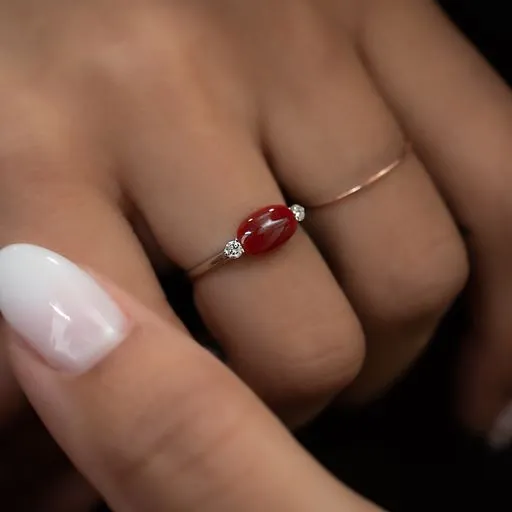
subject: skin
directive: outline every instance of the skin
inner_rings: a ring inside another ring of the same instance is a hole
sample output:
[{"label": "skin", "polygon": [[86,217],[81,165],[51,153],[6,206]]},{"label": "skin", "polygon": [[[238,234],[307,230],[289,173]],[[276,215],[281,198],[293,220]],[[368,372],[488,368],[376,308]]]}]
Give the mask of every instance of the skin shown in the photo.
[{"label": "skin", "polygon": [[[97,0],[89,2],[1,0],[0,15],[0,245],[27,241],[51,248],[106,276],[163,318],[185,330],[165,300],[153,268],[189,268],[220,250],[246,215],[264,205],[284,202],[283,193],[304,205],[324,201],[362,181],[397,157],[407,136],[415,148],[400,168],[373,188],[338,205],[312,211],[303,230],[282,249],[263,258],[242,260],[205,276],[195,284],[195,302],[206,324],[226,352],[231,369],[292,428],[307,421],[335,399],[363,404],[386,390],[423,351],[445,312],[466,285],[471,261],[468,326],[460,374],[461,417],[475,430],[486,432],[510,397],[511,344],[508,227],[512,207],[508,197],[512,151],[512,98],[507,88],[429,0],[286,0],[205,1]],[[4,357],[0,357],[0,421],[7,425],[20,421],[39,429],[32,418],[23,421],[26,404]],[[42,456],[39,469],[60,491],[63,478],[73,478],[68,470]],[[463,240],[456,226],[463,225],[469,237]],[[20,493],[13,477],[13,496]]]},{"label": "skin", "polygon": [[212,355],[199,346],[177,326],[163,319],[120,290],[103,283],[129,320],[130,328],[121,345],[88,372],[73,376],[49,367],[14,332],[8,337],[14,369],[24,390],[44,422],[77,467],[101,492],[113,510],[124,512],[150,510],[156,512],[173,510],[219,512],[278,510],[300,512],[320,508],[326,511],[378,512],[379,508],[357,496],[327,473],[295,440],[278,420],[249,389]]}]

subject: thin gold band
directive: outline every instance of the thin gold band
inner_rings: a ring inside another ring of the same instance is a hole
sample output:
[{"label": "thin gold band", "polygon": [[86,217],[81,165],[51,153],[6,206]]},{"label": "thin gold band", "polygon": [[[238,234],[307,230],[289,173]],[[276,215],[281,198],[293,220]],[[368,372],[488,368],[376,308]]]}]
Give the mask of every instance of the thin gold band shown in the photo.
[{"label": "thin gold band", "polygon": [[188,275],[189,279],[194,280],[201,276],[207,272],[213,269],[221,266],[229,262],[230,258],[226,256],[223,251],[216,254],[205,261],[197,265],[188,271]]},{"label": "thin gold band", "polygon": [[[236,238],[227,243],[224,250],[217,253],[206,260],[188,270],[187,274],[191,280],[197,279],[206,273],[233,260],[238,259],[244,255],[244,251],[242,245]],[[406,142],[399,157],[389,165],[371,176],[364,182],[342,193],[330,200],[317,205],[310,205],[306,208],[314,209],[332,205],[341,201],[361,191],[374,184],[389,174],[403,163],[411,149],[410,143]],[[290,207],[297,221],[302,222],[305,216],[305,207],[295,204]]]},{"label": "thin gold band", "polygon": [[398,158],[386,167],[374,174],[362,183],[357,185],[333,198],[327,201],[315,205],[308,204],[306,208],[319,208],[329,206],[345,199],[369,187],[389,174],[403,163],[411,150],[411,146],[410,142],[405,142],[403,148],[402,152]]}]

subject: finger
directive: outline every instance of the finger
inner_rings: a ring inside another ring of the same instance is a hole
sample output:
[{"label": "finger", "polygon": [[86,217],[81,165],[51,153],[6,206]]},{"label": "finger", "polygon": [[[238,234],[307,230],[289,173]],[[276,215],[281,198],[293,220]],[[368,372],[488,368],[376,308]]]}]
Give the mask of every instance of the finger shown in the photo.
[{"label": "finger", "polygon": [[[5,91],[10,100],[9,104],[2,103],[2,119],[0,123],[0,247],[16,241],[29,241],[42,243],[77,258],[138,295],[143,303],[165,315],[172,315],[143,251],[120,210],[121,195],[113,182],[104,178],[111,176],[110,170],[105,164],[105,160],[80,126],[75,125],[72,120],[86,117],[72,114],[63,107],[57,107],[48,99],[35,97],[22,88]],[[0,412],[5,422],[26,407],[21,391],[12,377],[2,346],[0,353],[0,366],[6,366],[6,372],[2,377]],[[39,467],[46,476],[55,477],[49,458],[58,456],[59,452],[53,444],[47,443],[48,452],[36,462],[32,459],[30,467]],[[0,343],[4,342],[2,325]]]},{"label": "finger", "polygon": [[[0,309],[20,338],[13,337],[12,356],[17,375],[35,407],[53,434],[79,468],[104,495],[114,510],[188,511],[337,510],[371,511],[376,509],[341,486],[307,455],[243,385],[212,356],[190,340],[183,331],[166,322],[118,289],[109,286],[110,295],[91,277],[62,257],[39,247],[21,245],[8,247],[0,252]],[[37,358],[28,345],[42,357]]]},{"label": "finger", "polygon": [[463,415],[475,427],[482,430],[488,429],[511,395],[510,390],[512,370],[512,325],[508,308],[512,294],[510,275],[509,225],[512,214],[508,194],[512,181],[509,169],[512,156],[512,98],[509,90],[476,52],[453,28],[432,2],[410,2],[402,1],[376,2],[366,25],[363,46],[371,67],[383,90],[412,135],[414,141],[460,222],[471,233],[468,240],[474,261],[472,295],[473,307],[471,314],[473,328],[469,334],[467,359],[463,374]]},{"label": "finger", "polygon": [[[117,205],[122,199],[119,190],[110,178],[111,174],[104,155],[98,151],[82,124],[76,123],[72,120],[87,118],[38,96],[21,87],[1,91],[11,102],[2,104],[2,119],[0,126],[0,247],[16,241],[29,241],[42,243],[81,260],[137,294],[144,303],[164,314],[170,314],[167,304],[143,251]],[[17,403],[16,395],[9,393],[10,402]]]},{"label": "finger", "polygon": [[[419,160],[409,153],[398,167],[371,188],[344,200],[309,210],[309,228],[359,317],[366,335],[367,350],[363,370],[345,395],[353,400],[373,398],[405,371],[424,349],[443,314],[464,285],[466,277],[466,260],[464,246],[448,211]],[[280,181],[293,200],[306,205],[325,205],[342,193],[363,182],[395,160],[404,150],[404,137],[394,117],[373,85],[351,44],[336,37],[336,51],[326,52],[335,56],[329,65],[313,54],[304,58],[297,76],[292,76],[285,95],[270,94],[267,106],[267,142]]]},{"label": "finger", "polygon": [[124,198],[111,170],[109,157],[96,145],[97,141],[77,119],[87,119],[70,106],[53,104],[51,99],[37,97],[29,91],[23,90],[8,95],[11,103],[3,105],[0,132],[0,246],[19,241],[30,241],[44,243],[84,262],[138,295],[143,302],[164,314],[167,309],[166,302],[142,249],[121,211]]},{"label": "finger", "polygon": [[[352,309],[338,287],[323,259],[305,234],[299,231],[283,248],[259,257],[247,257],[208,273],[195,282],[195,295],[198,307],[207,325],[225,350],[230,365],[247,383],[291,424],[301,423],[317,412],[358,373],[363,351],[360,327]],[[235,238],[239,224],[253,212],[266,205],[283,204],[283,198],[242,116],[232,112],[225,99],[180,87],[179,101],[169,99],[167,85],[159,100],[147,106],[145,94],[131,98],[130,105],[138,115],[123,143],[128,171],[127,188],[143,212],[162,246],[173,261],[185,269],[190,268],[222,250],[226,242]],[[142,90],[161,91],[154,83],[143,83]]]}]

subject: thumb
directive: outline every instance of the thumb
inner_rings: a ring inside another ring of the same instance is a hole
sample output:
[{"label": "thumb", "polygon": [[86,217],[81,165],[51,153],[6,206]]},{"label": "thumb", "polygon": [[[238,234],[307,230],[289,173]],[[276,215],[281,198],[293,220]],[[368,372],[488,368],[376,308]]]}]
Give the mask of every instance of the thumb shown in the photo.
[{"label": "thumb", "polygon": [[78,468],[97,487],[115,511],[245,511],[377,511],[375,507],[352,493],[327,474],[294,440],[248,389],[218,361],[186,335],[182,329],[166,322],[114,286],[95,279],[61,256],[36,246],[15,244],[0,251],[0,308],[12,331],[10,349],[13,366],[23,388],[50,431]]}]

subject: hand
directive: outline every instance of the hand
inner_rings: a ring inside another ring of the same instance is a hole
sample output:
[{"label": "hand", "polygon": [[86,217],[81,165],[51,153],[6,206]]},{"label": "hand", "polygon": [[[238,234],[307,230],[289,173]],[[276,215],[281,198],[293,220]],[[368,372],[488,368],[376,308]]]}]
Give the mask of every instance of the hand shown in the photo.
[{"label": "hand", "polygon": [[[261,206],[284,202],[280,186],[299,203],[316,204],[353,186],[395,159],[403,149],[402,123],[418,149],[440,155],[453,150],[451,121],[464,125],[463,113],[439,112],[435,124],[424,134],[423,103],[428,98],[445,105],[443,90],[407,88],[402,83],[426,72],[436,81],[444,77],[440,59],[408,63],[407,73],[394,70],[405,59],[417,60],[409,45],[400,43],[412,24],[419,51],[442,43],[443,60],[468,55],[491,81],[495,80],[429,3],[398,0],[373,2],[293,1],[166,2],[140,1],[117,3],[104,0],[80,4],[56,1],[40,4],[0,2],[2,124],[0,130],[2,244],[23,241],[39,242],[81,261],[137,295],[144,304],[168,318],[173,318],[135,231],[146,233],[173,263],[187,270],[221,249],[244,217]],[[465,283],[467,268],[464,247],[449,212],[421,162],[412,154],[390,177],[349,201],[310,212],[308,227],[281,250],[267,256],[238,262],[204,276],[195,285],[197,305],[205,321],[226,352],[231,367],[291,425],[310,419],[359,375],[349,393],[357,401],[374,396],[403,372],[424,348],[444,312]],[[466,76],[462,62],[450,75],[457,84]],[[446,181],[444,168],[433,162],[431,174]],[[431,36],[422,44],[422,24],[427,19]],[[442,130],[443,139],[429,143]],[[378,55],[385,41],[389,51]]]},{"label": "hand", "polygon": [[20,244],[0,250],[0,308],[14,331],[9,336],[12,361],[22,387],[49,429],[81,472],[100,490],[115,511],[242,511],[325,511],[376,512],[380,510],[338,483],[301,449],[286,430],[243,384],[218,361],[184,333],[180,325],[164,320],[118,288],[102,283],[107,291],[81,269],[58,255],[39,247]]},{"label": "hand", "polygon": [[[0,1],[0,170],[0,245],[25,240],[51,247],[99,271],[138,297],[149,308],[174,321],[146,255],[156,245],[172,263],[188,269],[220,249],[246,215],[262,205],[284,201],[279,186],[299,203],[319,202],[362,181],[401,153],[404,134],[417,150],[394,173],[367,192],[335,206],[314,211],[304,231],[273,255],[241,261],[207,275],[195,284],[197,304],[206,323],[226,351],[231,367],[290,425],[301,424],[319,411],[350,383],[343,399],[361,402],[375,396],[402,374],[422,351],[446,309],[465,284],[468,270],[465,249],[454,222],[466,226],[473,266],[471,350],[463,377],[464,413],[473,426],[487,431],[507,401],[508,374],[507,265],[508,174],[511,104],[509,91],[427,0],[310,1],[180,2],[128,1],[97,1],[80,4],[55,0],[39,3]],[[13,392],[8,392],[2,408],[17,401]]]}]

